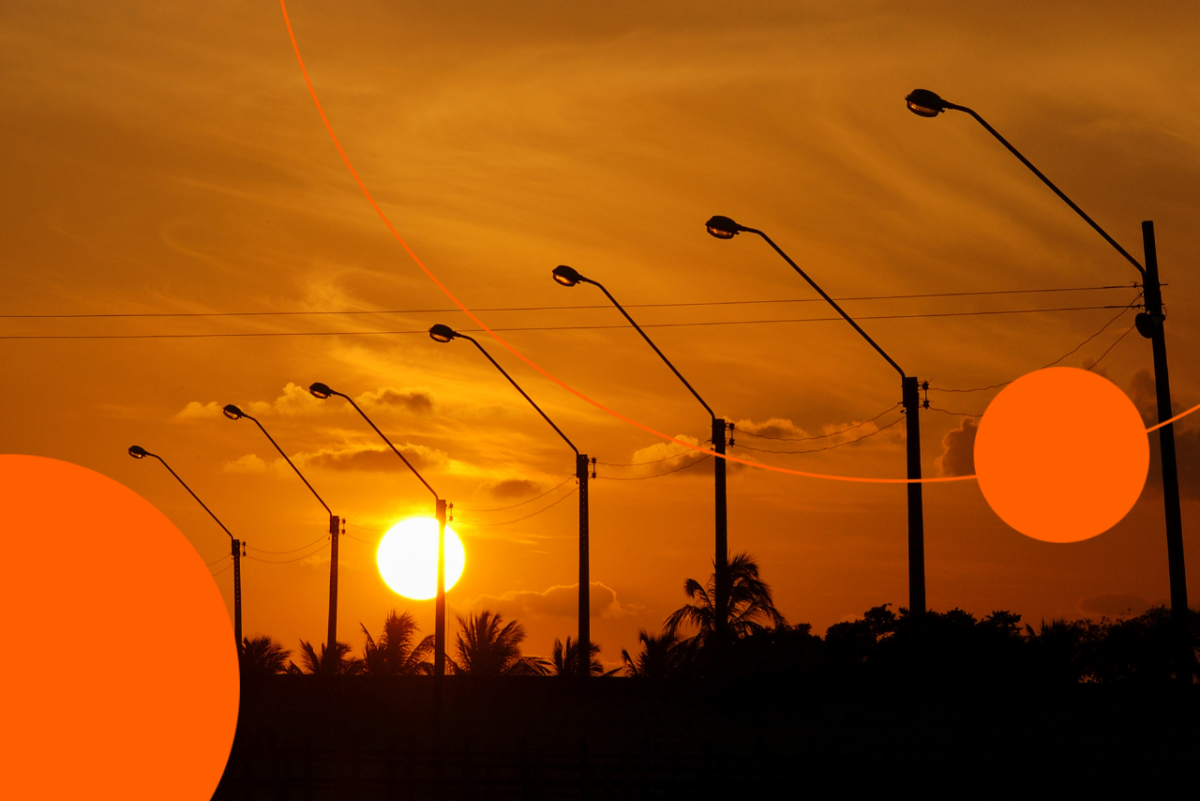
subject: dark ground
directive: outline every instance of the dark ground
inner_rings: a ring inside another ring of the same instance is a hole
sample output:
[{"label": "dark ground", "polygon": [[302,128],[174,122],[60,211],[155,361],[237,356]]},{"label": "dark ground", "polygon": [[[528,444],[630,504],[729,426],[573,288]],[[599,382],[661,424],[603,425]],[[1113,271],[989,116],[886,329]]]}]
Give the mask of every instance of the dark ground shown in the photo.
[{"label": "dark ground", "polygon": [[864,796],[981,798],[1052,793],[1109,795],[1134,781],[1138,798],[1189,797],[1200,787],[1200,686],[1145,689],[1083,685],[1059,689],[842,686],[781,681],[731,684],[610,678],[586,681],[556,678],[444,679],[439,710],[432,678],[279,676],[243,689],[240,720],[228,767],[214,799],[568,799],[858,797]]}]

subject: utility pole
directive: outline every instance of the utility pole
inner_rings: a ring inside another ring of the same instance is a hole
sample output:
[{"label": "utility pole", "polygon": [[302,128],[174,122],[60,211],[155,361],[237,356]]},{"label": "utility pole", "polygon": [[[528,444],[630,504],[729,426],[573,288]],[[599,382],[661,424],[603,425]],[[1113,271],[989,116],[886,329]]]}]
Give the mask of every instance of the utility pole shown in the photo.
[{"label": "utility pole", "polygon": [[331,555],[330,588],[326,659],[328,663],[325,667],[328,672],[332,674],[336,668],[337,662],[336,644],[338,579],[339,530],[340,518],[331,514],[329,520],[329,531],[331,539]]},{"label": "utility pole", "polygon": [[233,559],[234,575],[234,596],[235,612],[234,619],[235,639],[240,657],[243,650],[242,625],[242,609],[240,563],[241,552],[244,547],[243,543],[239,540],[231,538],[231,551]]},{"label": "utility pole", "polygon": [[579,611],[577,652],[579,656],[578,672],[582,678],[590,677],[590,581],[589,556],[589,457],[585,454],[577,454],[576,473],[579,485]]},{"label": "utility pole", "polygon": [[[1158,428],[1161,460],[1172,620],[1176,645],[1176,681],[1186,684],[1192,684],[1192,646],[1190,633],[1180,499],[1173,423]],[[1173,416],[1166,351],[1163,307],[1153,225],[1153,221],[1144,221],[1142,225],[1145,259],[1144,287],[1145,312],[1136,316],[1136,327],[1142,336],[1151,340],[1154,366],[1158,420],[1160,424]]]},{"label": "utility pole", "polygon": [[910,481],[907,485],[908,515],[908,547],[910,614],[922,617],[926,610],[923,527],[923,505],[922,484],[917,481],[922,478],[921,466],[919,416],[920,404],[918,379],[913,376],[904,376],[902,382],[902,396],[906,419],[907,477]]},{"label": "utility pole", "polygon": [[711,438],[714,450],[719,455],[715,458],[714,471],[715,532],[714,574],[715,578],[716,599],[715,633],[719,643],[723,643],[728,627],[731,588],[729,579],[727,494],[726,479],[726,420],[714,417],[711,422]]}]

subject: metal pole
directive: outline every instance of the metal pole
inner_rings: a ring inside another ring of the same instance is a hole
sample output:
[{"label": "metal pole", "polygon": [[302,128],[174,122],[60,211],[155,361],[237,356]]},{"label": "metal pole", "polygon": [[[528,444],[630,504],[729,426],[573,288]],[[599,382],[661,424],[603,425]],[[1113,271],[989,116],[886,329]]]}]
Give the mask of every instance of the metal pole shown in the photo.
[{"label": "metal pole", "polygon": [[435,619],[435,648],[434,667],[435,677],[441,678],[445,673],[446,624],[445,579],[445,539],[446,513],[446,501],[438,497],[436,501],[436,517],[438,525],[438,544]]},{"label": "metal pole", "polygon": [[231,539],[234,573],[234,631],[239,657],[243,652],[242,629],[242,610],[240,569],[241,543],[238,539]]},{"label": "metal pole", "polygon": [[[911,614],[919,617],[924,615],[926,608],[925,587],[922,484],[913,482],[907,485],[908,509],[909,610]],[[918,378],[906,375],[902,380],[903,404],[906,416],[907,478],[911,480],[922,478],[921,467],[919,418],[920,404]]]},{"label": "metal pole", "polygon": [[447,327],[443,327],[449,337],[460,338],[470,341],[532,406],[576,454],[576,473],[579,480],[580,506],[579,533],[580,560],[579,573],[580,577],[579,592],[579,647],[581,655],[580,676],[590,677],[590,608],[589,555],[588,538],[589,534],[588,511],[588,456],[580,453],[572,442],[479,342],[469,336],[455,332]]},{"label": "metal pole", "polygon": [[[722,456],[717,456],[714,465],[715,489],[715,541],[714,574],[716,589],[715,601],[717,616],[715,630],[718,635],[726,629],[725,620],[728,616],[729,598],[727,532],[726,461]],[[726,453],[725,420],[717,418],[712,409],[608,290],[599,282],[583,276],[572,270],[575,279],[599,288],[709,414],[712,419],[712,440],[715,452],[722,455]]]},{"label": "metal pole", "polygon": [[339,540],[339,517],[335,515],[330,515],[329,522],[329,531],[331,538],[331,553],[330,586],[326,662],[325,670],[330,674],[335,673],[338,661],[336,653],[337,595]]},{"label": "metal pole", "polygon": [[[906,375],[902,368],[822,289],[777,245],[763,231],[738,225],[739,230],[759,235],[871,345],[902,377],[903,403],[907,417],[907,478],[921,479],[919,420],[920,404],[918,378]],[[923,523],[923,507],[922,484],[910,482],[907,493],[908,509],[908,542],[910,613],[916,616],[923,616],[926,610]]]},{"label": "metal pole", "polygon": [[582,678],[590,678],[590,587],[589,564],[589,481],[588,458],[586,454],[578,454],[576,462],[577,477],[579,481],[579,614],[577,652],[579,656],[578,672]]},{"label": "metal pole", "polygon": [[716,594],[715,603],[715,632],[718,642],[722,642],[728,627],[728,620],[730,616],[730,595],[731,591],[728,566],[727,523],[726,459],[722,457],[726,452],[726,420],[713,417],[711,432],[714,450],[719,456],[714,459],[715,537],[714,572]]},{"label": "metal pole", "polygon": [[[1188,607],[1179,488],[1173,423],[1158,428],[1161,459],[1172,619],[1177,647],[1177,681],[1191,684],[1191,646],[1188,625]],[[1158,418],[1160,423],[1173,417],[1166,351],[1161,289],[1152,221],[1143,221],[1142,228],[1145,252],[1145,269],[1144,288],[1146,315],[1138,330],[1151,339],[1154,365]]]}]

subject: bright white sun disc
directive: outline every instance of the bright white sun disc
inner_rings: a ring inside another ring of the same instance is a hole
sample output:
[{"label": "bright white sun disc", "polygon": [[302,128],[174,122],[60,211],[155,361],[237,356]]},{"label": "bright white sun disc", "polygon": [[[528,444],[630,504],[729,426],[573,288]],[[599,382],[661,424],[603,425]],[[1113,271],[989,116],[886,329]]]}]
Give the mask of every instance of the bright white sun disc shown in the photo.
[{"label": "bright white sun disc", "polygon": [[[377,549],[377,564],[383,581],[396,593],[415,600],[434,599],[436,591],[438,523],[434,518],[408,518],[393,526],[384,536]],[[464,548],[459,536],[447,525],[445,531],[446,564],[445,569],[445,584],[447,591],[455,584],[463,572],[465,561]]]}]

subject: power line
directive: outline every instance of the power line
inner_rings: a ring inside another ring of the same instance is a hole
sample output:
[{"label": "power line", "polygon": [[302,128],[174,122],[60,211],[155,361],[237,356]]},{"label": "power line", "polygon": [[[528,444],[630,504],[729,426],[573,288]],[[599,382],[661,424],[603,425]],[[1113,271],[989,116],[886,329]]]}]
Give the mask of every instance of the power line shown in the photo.
[{"label": "power line", "polygon": [[764,453],[783,454],[803,454],[816,452],[839,448],[848,445],[856,443],[881,433],[906,418],[902,415],[894,421],[871,432],[852,440],[842,443],[829,445],[819,448],[796,451],[778,451],[758,448],[743,445],[739,446],[746,449]]},{"label": "power line", "polygon": [[675,473],[693,466],[702,462],[707,459],[712,458],[711,454],[706,454],[701,458],[671,470],[649,476],[631,477],[620,477],[598,476],[599,479],[629,481],[654,479]]},{"label": "power line", "polygon": [[825,434],[798,438],[778,437],[767,435],[752,433],[744,429],[740,430],[740,435],[773,440],[798,442],[822,439],[838,435],[859,428],[880,418],[902,405],[901,403],[897,403],[870,419],[837,431]]},{"label": "power line", "polygon": [[575,476],[571,476],[558,485],[538,495],[515,504],[509,506],[485,509],[471,508],[456,506],[456,510],[477,513],[493,512],[511,509],[524,505],[543,497],[553,492],[575,478]]},{"label": "power line", "polygon": [[[1118,319],[1135,306],[1142,296],[1141,292],[1126,306],[1121,308],[1120,312],[1103,325],[1100,329],[1063,355],[1040,369],[1045,369],[1056,365],[1079,350],[1102,333]],[[929,390],[953,393],[969,393],[1001,388],[1011,383],[1014,379],[1005,382],[990,386],[967,389],[955,389],[930,386]]]},{"label": "power line", "polygon": [[[269,316],[329,316],[450,313],[462,311],[456,307],[433,309],[310,311],[204,312],[85,313],[75,314],[0,314],[0,319],[98,319],[236,317]],[[1128,288],[1129,285],[1107,286],[938,293],[840,297],[835,301],[857,301],[1024,294],[1090,291]],[[667,308],[822,302],[821,298],[795,298],[791,299],[762,299],[729,301],[625,304],[627,308]],[[611,309],[611,305],[598,304],[590,305],[506,307],[482,307],[474,310],[480,312],[512,312]]]},{"label": "power line", "polygon": [[[1088,372],[1094,370],[1105,357],[1130,333],[1136,328],[1136,324],[1131,326],[1116,339],[1092,364],[1092,365],[1087,368]],[[972,414],[949,411],[949,410],[939,408],[930,406],[928,409],[956,416],[969,417],[974,417],[978,418],[983,416],[980,414]],[[1012,381],[1005,384],[996,386],[1005,386]],[[1047,366],[1052,366],[1058,362],[1056,362]],[[943,390],[946,391],[954,391],[952,390]],[[996,387],[988,387],[992,389]],[[1057,360],[1061,361],[1062,359]]]},{"label": "power line", "polygon": [[274,555],[284,555],[300,551],[310,547],[325,539],[329,535],[323,535],[323,536],[304,546],[289,550],[283,551],[271,551],[248,546],[248,549],[256,552]]},{"label": "power line", "polygon": [[[130,340],[163,339],[242,338],[404,335],[428,334],[426,329],[415,330],[369,331],[269,332],[183,334],[152,334],[48,335],[0,335],[0,340]],[[1128,307],[1105,305],[1101,306],[1021,309],[1007,310],[859,316],[855,320],[877,320],[912,319],[1097,310]],[[642,323],[641,328],[661,328],[821,322],[843,322],[842,317],[827,317],[732,321],[707,321],[683,323]],[[499,327],[490,328],[495,332],[559,331],[625,329],[629,327],[617,324],[602,325]],[[460,333],[481,333],[483,328],[459,329]]]},{"label": "power line", "polygon": [[1095,369],[1103,358],[1119,344],[1136,326],[1136,324],[1128,329],[1115,341],[1110,346],[1100,357],[1096,359],[1088,369],[1090,371]]},{"label": "power line", "polygon": [[230,554],[226,554],[218,559],[208,563],[206,563],[206,567],[211,567],[219,563],[225,559],[230,558]]},{"label": "power line", "polygon": [[569,492],[542,509],[520,518],[507,521],[487,523],[464,521],[472,526],[483,527],[488,527],[506,525],[526,520],[543,513],[547,511],[573,495],[578,489],[573,487]]},{"label": "power line", "polygon": [[329,545],[322,545],[322,546],[307,554],[294,559],[277,561],[260,559],[249,555],[247,558],[258,562],[270,564],[286,564],[301,561],[315,555],[325,549]]},{"label": "power line", "polygon": [[[624,467],[639,467],[663,462],[673,460],[686,453],[686,451],[682,451],[659,459],[644,462],[634,463],[616,463],[596,462],[601,466]],[[711,444],[711,440],[704,442],[704,444]]]},{"label": "power line", "polygon": [[967,417],[972,417],[977,418],[982,417],[982,414],[964,413],[956,412],[936,407],[931,406],[927,408],[931,411],[935,411],[954,416]]},{"label": "power line", "polygon": [[211,573],[211,576],[215,578],[217,576],[221,574],[226,571],[232,567],[232,561],[231,564],[214,573]]}]

